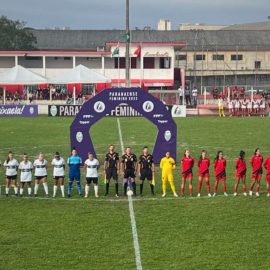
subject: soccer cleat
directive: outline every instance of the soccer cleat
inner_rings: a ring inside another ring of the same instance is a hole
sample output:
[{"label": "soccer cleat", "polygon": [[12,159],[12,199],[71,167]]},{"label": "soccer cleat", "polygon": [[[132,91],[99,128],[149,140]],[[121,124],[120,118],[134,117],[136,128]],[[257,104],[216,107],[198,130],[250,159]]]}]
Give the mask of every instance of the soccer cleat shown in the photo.
[{"label": "soccer cleat", "polygon": [[117,194],[115,194],[115,197],[118,198],[120,196]]},{"label": "soccer cleat", "polygon": [[208,192],[208,197],[211,198],[213,196],[209,193]]},{"label": "soccer cleat", "polygon": [[249,191],[249,195],[252,196],[253,194],[253,192],[251,191]]},{"label": "soccer cleat", "polygon": [[267,193],[267,197],[270,197],[270,193]]},{"label": "soccer cleat", "polygon": [[224,191],[224,196],[227,197],[229,195],[225,192]]},{"label": "soccer cleat", "polygon": [[166,195],[166,193],[163,193],[162,195],[163,199]]},{"label": "soccer cleat", "polygon": [[258,197],[260,196],[260,195],[257,191],[255,195]]},{"label": "soccer cleat", "polygon": [[87,198],[88,196],[89,195],[85,195],[84,198]]},{"label": "soccer cleat", "polygon": [[197,197],[201,197],[201,194],[199,193],[198,192]]},{"label": "soccer cleat", "polygon": [[217,194],[215,193],[214,192],[212,197],[216,197]]},{"label": "soccer cleat", "polygon": [[96,198],[99,198],[99,195],[95,195]]},{"label": "soccer cleat", "polygon": [[178,194],[176,192],[172,195],[174,195],[174,197],[178,197]]},{"label": "soccer cleat", "polygon": [[247,193],[245,192],[242,194],[245,196],[247,196]]},{"label": "soccer cleat", "polygon": [[235,193],[232,195],[237,196],[237,192],[233,192]]},{"label": "soccer cleat", "polygon": [[105,193],[104,196],[107,197],[108,195],[108,193]]}]

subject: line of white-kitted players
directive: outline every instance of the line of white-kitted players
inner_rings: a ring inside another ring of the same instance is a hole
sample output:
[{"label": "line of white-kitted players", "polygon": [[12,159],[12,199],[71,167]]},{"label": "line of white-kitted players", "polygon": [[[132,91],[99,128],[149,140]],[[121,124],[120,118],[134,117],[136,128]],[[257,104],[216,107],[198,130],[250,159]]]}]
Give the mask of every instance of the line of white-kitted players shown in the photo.
[{"label": "line of white-kitted players", "polygon": [[[4,161],[3,165],[5,169],[6,181],[5,195],[9,196],[10,187],[13,186],[14,188],[14,192],[16,196],[23,196],[25,186],[29,187],[28,188],[28,195],[32,197],[32,172],[34,169],[34,177],[35,181],[34,188],[34,196],[36,197],[38,193],[39,185],[42,182],[44,189],[44,191],[47,197],[49,196],[49,192],[47,180],[47,172],[48,164],[47,160],[45,160],[44,156],[41,152],[32,164],[32,162],[29,159],[27,154],[23,154],[22,159],[20,163],[15,159],[13,153],[9,152],[7,159]],[[61,157],[59,152],[56,152],[51,164],[53,167],[53,176],[54,180],[53,193],[53,197],[55,197],[57,192],[58,186],[60,186],[62,197],[65,197],[65,186],[64,188],[65,169],[66,161]],[[84,163],[86,170],[86,178],[93,181],[94,185],[95,197],[98,197],[98,185],[96,180],[98,176],[97,170],[99,167],[99,162],[94,157],[91,153],[88,158]],[[90,181],[87,181],[85,192],[85,197],[88,197]],[[18,187],[18,171],[20,174],[20,184]],[[0,195],[1,193],[1,184],[0,186]],[[92,166],[93,163],[96,166]],[[0,165],[1,167],[1,160]]]}]

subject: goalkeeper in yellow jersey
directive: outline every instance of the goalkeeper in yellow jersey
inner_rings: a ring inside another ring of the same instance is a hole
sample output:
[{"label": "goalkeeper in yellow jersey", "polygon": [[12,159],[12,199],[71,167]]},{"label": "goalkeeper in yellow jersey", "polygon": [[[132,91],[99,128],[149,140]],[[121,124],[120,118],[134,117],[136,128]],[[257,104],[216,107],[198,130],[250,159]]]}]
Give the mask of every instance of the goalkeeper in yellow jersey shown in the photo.
[{"label": "goalkeeper in yellow jersey", "polygon": [[165,197],[166,195],[166,188],[167,182],[168,180],[171,187],[171,189],[175,197],[178,197],[175,187],[173,175],[173,170],[174,170],[176,166],[175,161],[170,155],[170,152],[167,152],[165,157],[161,159],[160,166],[160,167],[162,171],[162,187],[163,193],[162,197]]}]

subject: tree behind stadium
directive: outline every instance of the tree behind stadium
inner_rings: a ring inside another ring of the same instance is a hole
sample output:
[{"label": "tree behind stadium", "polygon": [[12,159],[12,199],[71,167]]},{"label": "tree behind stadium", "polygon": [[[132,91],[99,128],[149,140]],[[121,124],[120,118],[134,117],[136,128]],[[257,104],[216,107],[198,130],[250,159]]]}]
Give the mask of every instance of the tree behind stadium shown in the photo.
[{"label": "tree behind stadium", "polygon": [[15,21],[9,19],[5,16],[1,16],[0,19],[0,50],[32,50],[37,49],[36,46],[37,40],[36,42],[36,37],[26,28],[25,27],[25,22],[19,20],[15,20]]}]

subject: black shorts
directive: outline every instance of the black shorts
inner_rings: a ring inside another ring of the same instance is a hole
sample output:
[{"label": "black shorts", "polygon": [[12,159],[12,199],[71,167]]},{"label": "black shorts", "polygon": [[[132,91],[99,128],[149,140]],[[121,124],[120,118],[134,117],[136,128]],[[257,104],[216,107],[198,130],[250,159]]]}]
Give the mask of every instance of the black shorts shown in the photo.
[{"label": "black shorts", "polygon": [[64,176],[56,176],[55,175],[54,180],[58,181],[60,179],[64,179],[66,177]]},{"label": "black shorts", "polygon": [[146,179],[150,181],[154,180],[153,179],[153,177],[152,170],[150,169],[142,169],[140,172],[140,180],[144,181]]},{"label": "black shorts", "polygon": [[109,182],[112,177],[113,179],[114,180],[118,180],[117,168],[107,168],[106,173],[106,178]]},{"label": "black shorts", "polygon": [[9,176],[6,175],[6,178],[9,180],[17,180],[17,175]]},{"label": "black shorts", "polygon": [[45,176],[35,176],[35,180],[40,180],[44,178],[47,178],[47,175],[43,175]]},{"label": "black shorts", "polygon": [[86,181],[88,185],[91,184],[92,181],[94,184],[98,184],[98,178],[96,177],[86,177]]},{"label": "black shorts", "polygon": [[124,171],[124,178],[126,179],[131,178],[135,178],[135,170],[133,169],[128,169]]}]

